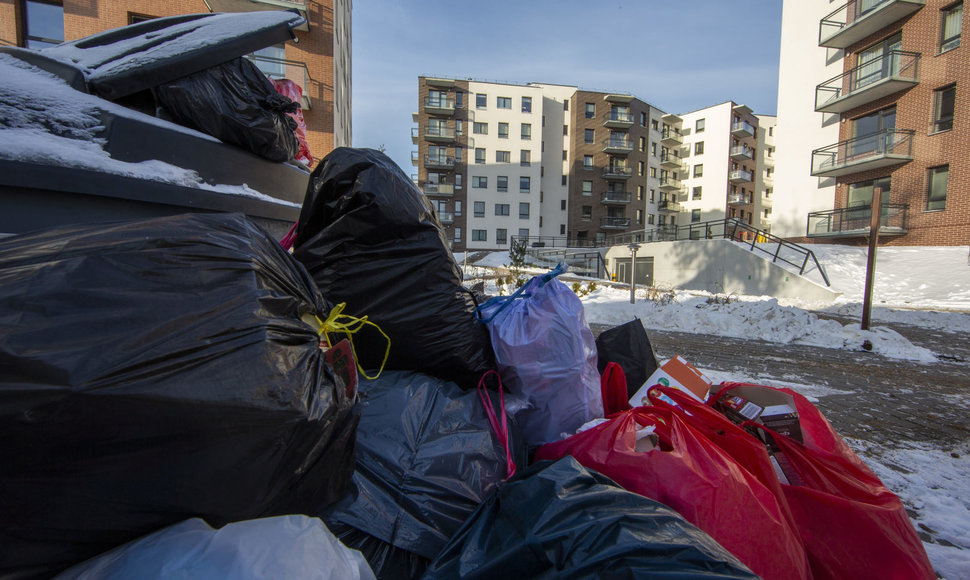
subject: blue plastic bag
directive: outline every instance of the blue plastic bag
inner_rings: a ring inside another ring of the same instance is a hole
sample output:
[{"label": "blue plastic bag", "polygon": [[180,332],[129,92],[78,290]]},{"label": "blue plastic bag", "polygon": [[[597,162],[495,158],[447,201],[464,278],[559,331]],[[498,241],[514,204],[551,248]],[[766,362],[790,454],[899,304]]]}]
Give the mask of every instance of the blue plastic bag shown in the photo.
[{"label": "blue plastic bag", "polygon": [[595,340],[586,321],[582,302],[567,286],[555,278],[565,270],[561,264],[554,271],[531,279],[512,296],[494,298],[479,307],[480,318],[487,324],[498,367],[504,384],[515,398],[524,399],[527,405],[519,411],[513,411],[528,445],[534,446],[562,439],[564,434],[571,435],[584,423],[603,415]]}]

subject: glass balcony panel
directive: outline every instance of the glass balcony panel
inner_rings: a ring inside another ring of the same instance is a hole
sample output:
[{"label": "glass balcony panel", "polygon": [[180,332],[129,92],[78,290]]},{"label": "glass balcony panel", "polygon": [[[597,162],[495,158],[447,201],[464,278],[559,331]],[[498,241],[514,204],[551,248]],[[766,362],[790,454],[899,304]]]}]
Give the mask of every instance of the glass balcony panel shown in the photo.
[{"label": "glass balcony panel", "polygon": [[839,49],[843,49],[875,33],[889,25],[921,9],[925,4],[925,0],[851,0],[822,19],[819,26],[819,46]]},{"label": "glass balcony panel", "polygon": [[816,112],[841,113],[918,84],[918,68],[920,57],[919,53],[898,50],[894,50],[816,86]]},{"label": "glass balcony panel", "polygon": [[[808,237],[863,237],[868,236],[871,224],[872,210],[870,205],[829,210],[809,213],[808,218],[807,233]],[[908,204],[883,204],[882,213],[880,217],[879,235],[902,235],[907,233],[907,218]]]},{"label": "glass balcony panel", "polygon": [[865,135],[844,141],[822,148],[814,150],[812,154],[812,176],[835,177],[908,162],[913,159],[912,152],[913,130],[889,129]]}]

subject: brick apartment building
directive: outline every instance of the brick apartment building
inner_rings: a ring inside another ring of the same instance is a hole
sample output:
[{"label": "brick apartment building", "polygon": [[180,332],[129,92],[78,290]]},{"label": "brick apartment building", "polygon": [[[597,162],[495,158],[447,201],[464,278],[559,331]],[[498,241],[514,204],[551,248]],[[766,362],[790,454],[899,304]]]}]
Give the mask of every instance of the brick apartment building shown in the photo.
[{"label": "brick apartment building", "polygon": [[250,57],[269,76],[290,78],[303,89],[303,113],[307,128],[308,145],[315,159],[320,159],[336,147],[351,145],[351,0],[62,0],[0,0],[0,44],[40,48],[68,40],[73,40],[147,19],[196,13],[291,9],[299,11],[308,23],[296,31],[296,40],[262,50]]},{"label": "brick apartment building", "polygon": [[[784,5],[778,117],[778,191],[794,204],[774,212],[786,214],[787,235],[828,242],[863,243],[867,237],[874,187],[882,190],[880,243],[903,245],[970,245],[970,120],[967,91],[970,87],[970,60],[960,40],[965,16],[961,0],[853,0],[835,9],[824,1],[788,0]],[[811,88],[802,80],[785,75],[808,77],[816,85]],[[812,205],[797,205],[801,192]],[[811,117],[811,123],[798,120]]]}]

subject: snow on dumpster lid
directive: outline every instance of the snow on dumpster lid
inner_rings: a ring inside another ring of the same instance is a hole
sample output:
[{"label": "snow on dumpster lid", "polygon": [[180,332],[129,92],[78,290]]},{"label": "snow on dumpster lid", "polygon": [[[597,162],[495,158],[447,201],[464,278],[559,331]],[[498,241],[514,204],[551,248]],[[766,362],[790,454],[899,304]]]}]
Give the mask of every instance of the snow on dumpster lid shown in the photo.
[{"label": "snow on dumpster lid", "polygon": [[265,12],[194,14],[154,19],[115,29],[41,50],[42,55],[73,63],[82,69],[89,91],[108,99],[117,99],[234,59],[271,45],[293,39],[292,30],[306,21],[298,13],[287,11],[263,11]]}]

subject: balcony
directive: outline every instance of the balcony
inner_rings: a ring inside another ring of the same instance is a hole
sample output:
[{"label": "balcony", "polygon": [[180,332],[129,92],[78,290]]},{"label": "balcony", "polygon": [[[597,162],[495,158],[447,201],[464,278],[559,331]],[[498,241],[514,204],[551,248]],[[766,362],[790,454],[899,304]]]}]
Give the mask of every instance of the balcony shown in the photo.
[{"label": "balcony", "polygon": [[456,82],[454,79],[442,78],[429,77],[425,77],[425,83],[429,86],[444,88],[452,88],[456,86]]},{"label": "balcony", "polygon": [[455,108],[455,102],[453,98],[430,97],[424,97],[423,104],[424,111],[429,114],[438,115],[453,115]]},{"label": "balcony", "polygon": [[411,138],[412,144],[416,144],[418,143],[419,135],[420,135],[418,127],[412,127],[411,132]]},{"label": "balcony", "polygon": [[683,166],[681,158],[674,155],[668,151],[667,153],[662,153],[661,158],[661,166],[665,168],[672,169],[682,170]]},{"label": "balcony", "polygon": [[420,159],[418,151],[411,151],[411,163],[414,167],[419,165],[419,159]]},{"label": "balcony", "polygon": [[455,217],[453,212],[439,212],[438,217],[441,224],[452,224],[454,221],[454,217]]},{"label": "balcony", "polygon": [[[807,233],[808,237],[867,237],[870,231],[871,219],[871,206],[859,206],[855,207],[808,213]],[[906,221],[908,205],[902,204],[884,204],[880,218],[879,236],[894,236],[905,235],[907,231]]]},{"label": "balcony", "polygon": [[836,177],[909,162],[913,159],[912,152],[913,130],[902,130],[889,129],[844,141],[822,148],[814,150],[812,154],[812,176]]},{"label": "balcony", "polygon": [[773,204],[773,199],[771,196],[763,195],[761,199],[761,206],[764,207],[771,207]]},{"label": "balcony", "polygon": [[683,123],[683,119],[675,114],[667,113],[661,117],[661,121],[670,125],[679,125]]},{"label": "balcony", "polygon": [[621,230],[625,230],[630,226],[631,218],[621,217],[605,217],[600,219],[600,229]]},{"label": "balcony", "polygon": [[454,194],[454,185],[450,183],[424,183],[422,187],[423,192],[427,195],[446,196],[450,196]]},{"label": "balcony", "polygon": [[632,169],[624,167],[608,167],[603,170],[602,175],[602,179],[628,179],[632,177]]},{"label": "balcony", "polygon": [[244,57],[251,61],[268,77],[272,79],[289,79],[301,88],[301,107],[305,110],[311,109],[310,91],[312,79],[309,74],[307,66],[304,62],[291,60],[268,57],[260,55],[249,54]]},{"label": "balcony", "polygon": [[610,154],[630,154],[634,149],[633,140],[628,138],[624,139],[610,138],[603,141],[603,152]]},{"label": "balcony", "polygon": [[431,169],[449,169],[453,168],[455,162],[454,157],[446,156],[437,156],[425,155],[424,162],[425,167]]},{"label": "balcony", "polygon": [[746,145],[739,145],[735,146],[732,146],[730,153],[731,159],[738,161],[748,160],[752,160],[754,156],[754,150]]},{"label": "balcony", "polygon": [[729,193],[727,199],[727,203],[730,205],[747,205],[751,203],[748,195],[740,193]]},{"label": "balcony", "polygon": [[816,86],[815,108],[816,112],[841,113],[911,87],[918,84],[918,65],[921,54],[912,52],[893,50],[887,55],[880,57]]},{"label": "balcony", "polygon": [[729,181],[732,183],[744,183],[753,182],[753,172],[741,169],[740,169],[738,170],[733,170],[729,172]]},{"label": "balcony", "polygon": [[659,190],[669,192],[674,191],[681,191],[682,187],[680,180],[674,179],[671,177],[661,178],[659,188]]},{"label": "balcony", "polygon": [[613,204],[620,204],[624,205],[632,202],[632,196],[630,192],[608,191],[601,194],[601,203],[610,205]]},{"label": "balcony", "polygon": [[754,136],[755,130],[753,126],[745,120],[732,123],[732,135],[741,138]]},{"label": "balcony", "polygon": [[627,112],[617,111],[611,111],[607,116],[603,124],[605,127],[610,128],[623,129],[632,127],[634,123],[634,119],[633,115]]},{"label": "balcony", "polygon": [[295,30],[309,31],[309,22],[307,2],[303,0],[205,0],[210,12],[243,12],[285,10],[296,10],[306,22]]},{"label": "balcony", "polygon": [[425,130],[424,135],[425,140],[433,142],[453,142],[455,139],[455,129],[441,126],[436,127],[432,126],[428,126]]},{"label": "balcony", "polygon": [[666,146],[680,146],[683,142],[683,138],[681,134],[675,131],[668,128],[662,132],[661,143]]},{"label": "balcony", "polygon": [[873,34],[893,23],[921,9],[925,5],[925,0],[851,0],[825,17],[820,21],[819,34],[819,46],[838,49],[844,49]]},{"label": "balcony", "polygon": [[773,185],[773,172],[771,173],[767,173],[767,172],[762,175],[762,181],[763,185],[770,187]]},{"label": "balcony", "polygon": [[676,201],[667,199],[661,199],[658,204],[659,211],[674,213],[682,211],[682,205]]},{"label": "balcony", "polygon": [[633,95],[625,94],[608,94],[604,97],[607,102],[624,103],[629,103],[633,101],[635,97]]}]

